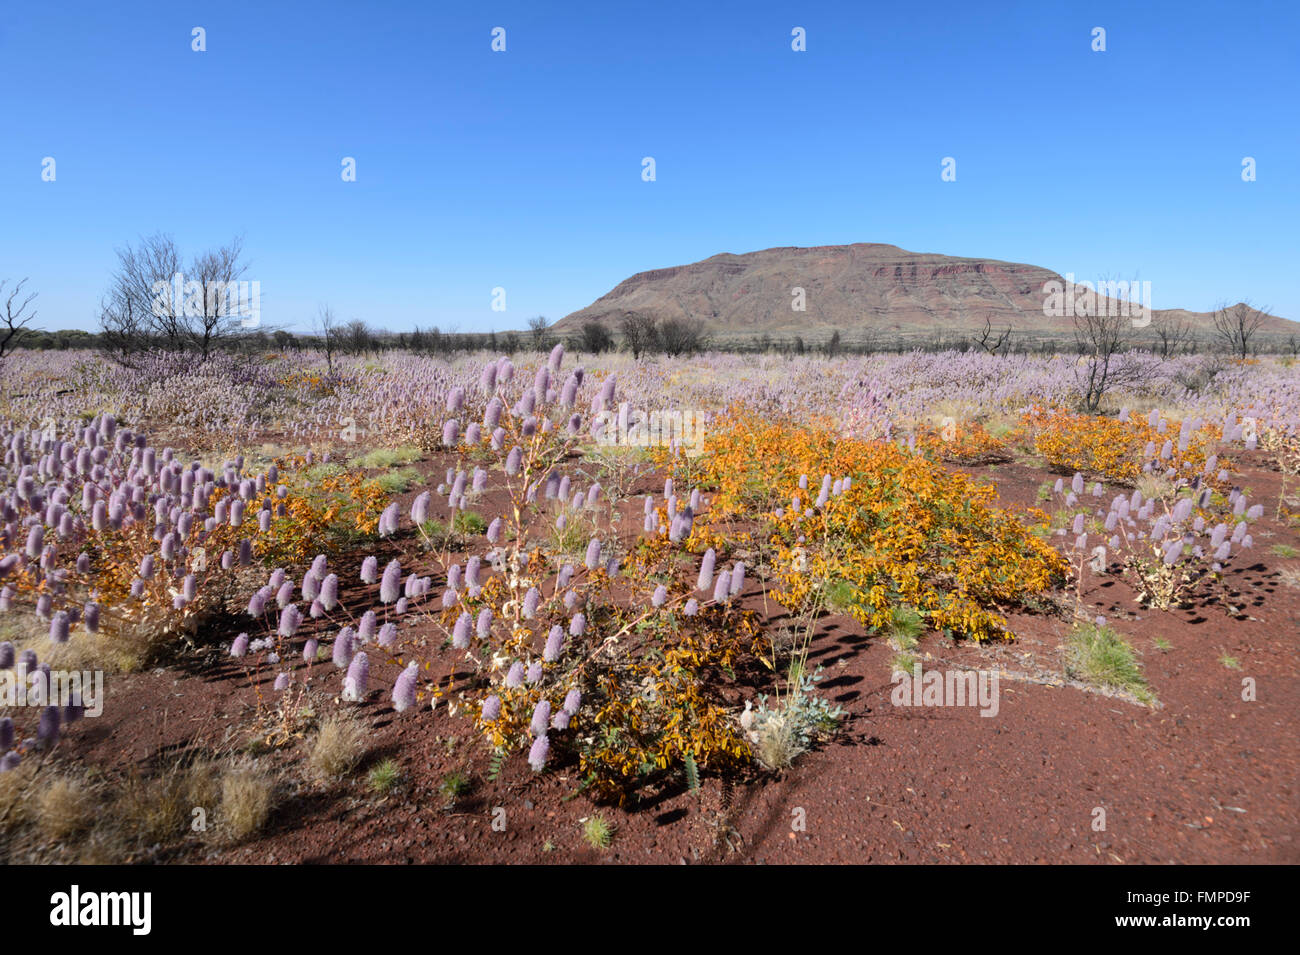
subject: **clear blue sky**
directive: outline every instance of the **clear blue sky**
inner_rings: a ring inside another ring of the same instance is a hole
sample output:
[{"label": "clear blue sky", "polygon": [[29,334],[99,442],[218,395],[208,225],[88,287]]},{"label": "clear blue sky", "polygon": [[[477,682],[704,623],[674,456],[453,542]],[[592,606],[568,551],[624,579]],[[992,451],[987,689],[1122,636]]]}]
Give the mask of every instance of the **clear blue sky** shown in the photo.
[{"label": "clear blue sky", "polygon": [[[512,328],[541,313],[553,319],[586,305],[633,272],[773,246],[885,241],[911,250],[1029,262],[1083,278],[1102,274],[1151,280],[1155,307],[1207,308],[1244,297],[1300,320],[1300,108],[1300,4],[1289,2],[690,3],[144,2],[8,3],[0,11],[0,277],[30,276],[45,327],[91,327],[119,245],[155,231],[172,232],[186,251],[218,244],[241,232],[266,322],[305,329],[320,302],[381,327]],[[507,289],[507,312],[490,311],[492,287]],[[641,157],[656,158],[657,182],[641,181]],[[342,157],[356,157],[357,182],[341,181]],[[791,51],[792,27],[807,29],[807,52]],[[957,159],[957,182],[941,182],[940,161]],[[207,52],[191,51],[192,27],[206,28]],[[1257,159],[1257,182],[1241,181],[1244,156]],[[506,28],[506,53],[490,51],[495,26]],[[1095,26],[1106,28],[1106,53],[1090,50]],[[56,158],[56,181],[41,181],[43,157]]]}]

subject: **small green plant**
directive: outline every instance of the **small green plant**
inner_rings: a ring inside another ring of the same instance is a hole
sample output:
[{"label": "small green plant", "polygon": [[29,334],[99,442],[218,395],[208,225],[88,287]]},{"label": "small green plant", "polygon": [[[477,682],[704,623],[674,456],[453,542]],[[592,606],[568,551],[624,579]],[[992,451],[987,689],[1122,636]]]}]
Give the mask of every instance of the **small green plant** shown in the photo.
[{"label": "small green plant", "polygon": [[1120,691],[1129,695],[1146,705],[1152,705],[1155,701],[1131,647],[1117,632],[1107,626],[1088,624],[1076,626],[1071,635],[1067,649],[1066,672],[1070,677],[1092,685]]},{"label": "small green plant", "polygon": [[421,481],[421,474],[414,468],[403,468],[399,470],[391,471],[378,475],[375,479],[379,486],[387,493],[392,494],[405,492]]},{"label": "small green plant", "polygon": [[1154,639],[1154,643],[1157,649],[1161,650],[1162,652],[1166,652],[1172,649],[1172,644],[1167,639],[1158,637]]},{"label": "small green plant", "polygon": [[614,831],[612,824],[603,816],[598,814],[588,817],[583,823],[583,838],[591,847],[600,850],[606,849],[611,845]]},{"label": "small green plant", "polygon": [[857,595],[856,590],[849,582],[842,580],[830,580],[824,586],[824,602],[826,607],[834,613],[848,613],[857,603]]},{"label": "small green plant", "polygon": [[457,511],[452,523],[454,531],[460,534],[475,536],[480,536],[486,532],[488,525],[487,521],[477,512],[465,510]]},{"label": "small green plant", "polygon": [[386,759],[371,769],[368,775],[368,781],[370,789],[377,794],[385,794],[394,788],[401,778],[401,772],[395,761],[391,759]]},{"label": "small green plant", "polygon": [[756,760],[766,769],[777,770],[789,767],[797,757],[809,749],[815,740],[833,733],[844,716],[844,710],[817,695],[816,684],[823,678],[820,669],[810,675],[792,663],[791,670],[791,686],[795,688],[770,706],[766,695],[759,695],[757,708],[748,706],[740,718]]},{"label": "small green plant", "polygon": [[439,785],[438,789],[446,807],[451,808],[465,795],[469,792],[471,786],[469,778],[463,773],[459,771],[452,771],[444,776]]},{"label": "small green plant", "polygon": [[1270,549],[1271,553],[1279,557],[1290,559],[1300,557],[1300,550],[1290,545],[1284,544],[1275,544]]},{"label": "small green plant", "polygon": [[916,659],[913,652],[919,644],[919,639],[924,630],[924,618],[912,607],[898,606],[892,609],[887,631],[888,640],[895,653],[891,660],[891,671],[896,672],[912,672]]},{"label": "small green plant", "polygon": [[1227,668],[1235,670],[1240,670],[1240,661],[1236,658],[1225,653],[1219,657],[1219,662]]},{"label": "small green plant", "polygon": [[700,784],[698,767],[693,755],[689,752],[684,755],[684,769],[686,782],[688,790],[693,794],[699,793]]},{"label": "small green plant", "polygon": [[351,467],[357,468],[378,469],[409,465],[419,460],[421,456],[420,450],[413,446],[402,446],[392,449],[378,448],[354,458],[349,462]]}]

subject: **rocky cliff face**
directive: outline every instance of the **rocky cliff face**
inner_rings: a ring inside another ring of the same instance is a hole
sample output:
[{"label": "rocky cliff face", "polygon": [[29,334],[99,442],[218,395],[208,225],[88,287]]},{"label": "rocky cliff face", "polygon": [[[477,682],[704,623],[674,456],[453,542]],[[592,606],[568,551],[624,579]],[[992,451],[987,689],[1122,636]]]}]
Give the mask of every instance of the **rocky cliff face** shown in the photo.
[{"label": "rocky cliff face", "polygon": [[[1042,267],[992,260],[914,253],[884,243],[837,246],[775,248],[744,254],[720,254],[697,263],[637,273],[589,306],[565,317],[558,326],[567,330],[593,319],[613,326],[629,311],[653,316],[704,320],[712,336],[740,338],[763,335],[825,337],[837,329],[848,341],[866,335],[925,335],[939,331],[963,334],[982,330],[987,322],[1031,335],[1072,332],[1071,314],[1044,315],[1045,283],[1064,283],[1062,276]],[[1201,331],[1211,328],[1211,314],[1172,309],[1155,311],[1154,318],[1178,317]],[[1261,331],[1287,333],[1300,332],[1297,324],[1270,316]],[[803,311],[797,310],[801,288]]]}]

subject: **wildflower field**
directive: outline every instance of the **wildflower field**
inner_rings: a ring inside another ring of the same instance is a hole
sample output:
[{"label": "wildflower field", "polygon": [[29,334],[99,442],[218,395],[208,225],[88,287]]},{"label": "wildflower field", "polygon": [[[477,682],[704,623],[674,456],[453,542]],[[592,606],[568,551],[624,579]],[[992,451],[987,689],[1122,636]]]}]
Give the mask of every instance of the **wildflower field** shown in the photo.
[{"label": "wildflower field", "polygon": [[[948,352],[829,358],[705,354],[673,359],[568,353],[554,349],[440,359],[398,351],[338,357],[308,351],[143,360],[127,370],[90,351],[31,352],[0,369],[0,856],[7,862],[1269,862],[1298,861],[1296,636],[1300,635],[1300,367],[1290,359],[1124,354],[1135,371],[1086,414],[1074,358]],[[979,694],[955,703],[944,683]]]}]

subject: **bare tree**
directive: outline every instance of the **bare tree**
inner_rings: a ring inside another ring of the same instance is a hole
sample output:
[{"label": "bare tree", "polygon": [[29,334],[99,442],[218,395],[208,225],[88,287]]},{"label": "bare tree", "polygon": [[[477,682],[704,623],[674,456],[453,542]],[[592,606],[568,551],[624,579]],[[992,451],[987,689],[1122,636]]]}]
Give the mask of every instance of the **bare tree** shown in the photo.
[{"label": "bare tree", "polygon": [[127,362],[133,354],[154,349],[183,352],[193,348],[206,358],[212,349],[234,335],[238,326],[230,311],[230,287],[246,269],[239,261],[243,242],[237,238],[228,245],[196,256],[187,275],[182,267],[182,257],[172,237],[159,233],[141,240],[134,249],[129,245],[117,251],[119,262],[101,306],[100,326],[110,350]]},{"label": "bare tree", "polygon": [[629,311],[624,313],[620,321],[620,328],[624,343],[633,355],[634,359],[639,360],[642,354],[651,348],[657,334],[656,320],[650,316]]},{"label": "bare tree", "polygon": [[334,370],[333,360],[335,352],[339,346],[340,334],[341,329],[332,309],[325,305],[321,305],[313,322],[313,330],[322,339],[322,346],[327,359],[327,368],[329,375],[333,378]]},{"label": "bare tree", "polygon": [[[239,326],[238,309],[245,304],[238,300],[237,284],[247,267],[240,262],[242,239],[236,237],[229,245],[196,256],[188,279],[198,283],[198,291],[201,297],[195,309],[187,309],[185,326],[191,342],[206,360],[212,347],[236,333]],[[236,293],[232,303],[232,291]]]},{"label": "bare tree", "polygon": [[991,317],[986,317],[986,323],[984,328],[974,339],[974,344],[987,354],[996,356],[1007,345],[1011,338],[1012,330],[1010,326],[1000,333],[995,331],[991,323]]},{"label": "bare tree", "polygon": [[1159,319],[1153,320],[1151,327],[1154,349],[1163,359],[1171,358],[1187,345],[1192,336],[1192,328],[1187,322],[1173,315],[1167,315]]},{"label": "bare tree", "polygon": [[352,319],[342,331],[342,336],[346,349],[353,354],[361,354],[375,347],[373,334],[365,321],[358,319]]},{"label": "bare tree", "polygon": [[1249,353],[1250,343],[1255,334],[1268,317],[1268,310],[1256,308],[1246,300],[1230,306],[1225,303],[1218,305],[1212,315],[1216,336],[1229,352],[1244,360]]},{"label": "bare tree", "polygon": [[1075,367],[1075,380],[1080,390],[1084,409],[1092,414],[1096,412],[1104,395],[1114,386],[1135,381],[1140,374],[1139,367],[1125,360],[1122,353],[1127,344],[1126,333],[1132,326],[1131,319],[1120,309],[1108,308],[1094,293],[1078,304],[1073,317],[1076,343],[1081,359]]},{"label": "bare tree", "polygon": [[545,316],[540,315],[528,320],[528,328],[534,349],[538,351],[546,351],[548,344],[548,331],[551,323]]},{"label": "bare tree", "polygon": [[[22,290],[28,279],[24,278],[16,283],[5,298],[4,326],[0,328],[0,359],[15,349],[30,330],[27,326],[35,319],[37,312],[28,308],[36,297],[36,293],[30,293],[23,299]],[[4,288],[9,280],[0,280],[0,295],[4,295]]]}]

